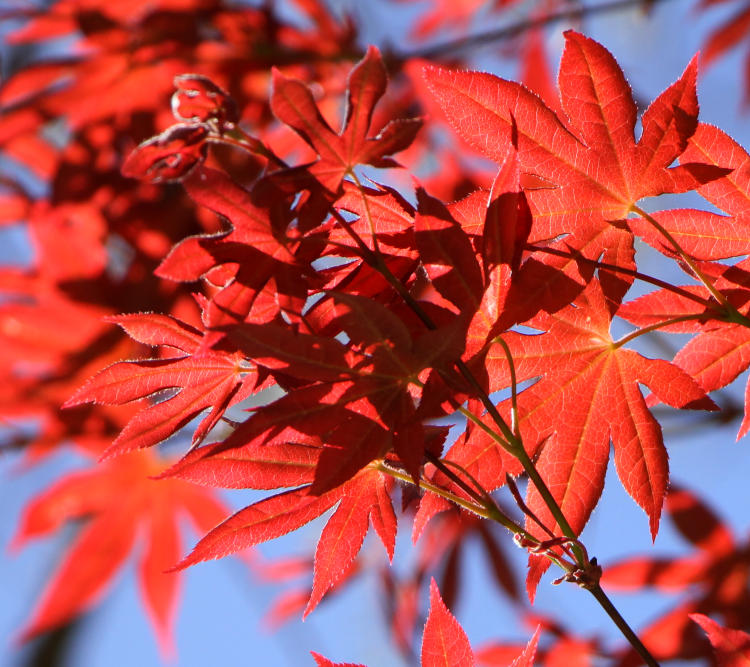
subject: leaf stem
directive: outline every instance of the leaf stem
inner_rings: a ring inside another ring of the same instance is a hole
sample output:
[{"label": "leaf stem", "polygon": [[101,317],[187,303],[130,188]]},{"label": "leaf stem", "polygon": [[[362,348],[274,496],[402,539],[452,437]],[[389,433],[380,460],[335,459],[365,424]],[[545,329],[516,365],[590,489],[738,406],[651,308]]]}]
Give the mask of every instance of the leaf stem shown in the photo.
[{"label": "leaf stem", "polygon": [[[531,534],[527,532],[506,515],[502,511],[492,498],[488,492],[481,487],[471,475],[456,464],[450,461],[444,461],[430,453],[426,452],[425,456],[432,464],[474,499],[478,503],[485,507],[491,518],[516,535],[520,535],[527,539],[535,540]],[[481,489],[481,493],[473,489],[447,466],[454,465],[462,470],[479,489]]]},{"label": "leaf stem", "polygon": [[[541,496],[564,535],[573,540],[577,539],[575,532],[570,525],[564,515],[559,505],[533,463],[525,449],[521,448],[516,455],[523,466],[525,471]],[[577,556],[582,559],[582,554],[574,547]]]},{"label": "leaf stem", "polygon": [[476,481],[472,478],[471,480],[474,484],[476,488],[472,488],[454,472],[449,467],[454,467],[460,470],[469,476],[461,466],[449,460],[443,460],[426,450],[425,455],[426,460],[433,464],[439,470],[461,488],[478,503],[484,504],[484,497],[486,493]]},{"label": "leaf stem", "polygon": [[[515,435],[510,429],[487,394],[462,360],[458,360],[457,366],[467,380],[476,391],[485,408],[501,431],[507,441],[504,445],[505,449],[519,460],[532,483],[535,485],[545,503],[565,536],[573,540],[578,539],[564,515],[559,505],[536,468],[533,462],[524,448],[522,440]],[[502,444],[502,440],[495,438],[498,442]]]},{"label": "leaf stem", "polygon": [[619,612],[598,583],[585,587],[594,597],[631,645],[649,667],[660,667],[658,663]]},{"label": "leaf stem", "polygon": [[[382,260],[379,254],[374,253],[366,244],[362,239],[353,229],[350,224],[335,207],[331,206],[331,214],[336,221],[352,239],[357,245],[360,251],[363,260],[371,266],[382,273],[381,265],[390,272],[385,264]],[[394,276],[394,280],[400,284]]]},{"label": "leaf stem", "polygon": [[[495,521],[503,526],[515,535],[522,537],[533,546],[542,545],[541,541],[511,520],[493,503],[491,507],[483,503],[481,505],[463,498],[423,478],[419,478],[418,487],[435,494],[464,509],[482,518]],[[413,485],[417,485],[411,475],[396,468],[390,466],[382,459],[370,465],[379,471],[403,482]],[[575,566],[559,558],[552,552],[545,552],[544,555],[566,572],[571,572]]]},{"label": "leaf stem", "polygon": [[[474,514],[483,518],[492,520],[493,518],[487,510],[485,506],[466,499],[426,480],[424,478],[420,478],[418,486],[437,495]],[[409,474],[398,469],[390,466],[384,460],[380,460],[371,464],[379,471],[403,482],[411,484],[415,484],[414,480]]]},{"label": "leaf stem", "polygon": [[523,513],[527,516],[543,530],[551,538],[555,538],[554,534],[536,515],[527,505],[521,496],[517,486],[511,475],[506,472],[506,485],[510,491],[516,503]]},{"label": "leaf stem", "polygon": [[695,262],[681,247],[671,233],[652,216],[636,205],[632,205],[630,210],[646,220],[672,245],[675,251],[690,269],[698,280],[704,285],[715,299],[728,313],[736,309],[729,303],[724,295],[720,292],[700,269]]},{"label": "leaf stem", "polygon": [[368,199],[365,195],[363,186],[353,168],[350,168],[348,173],[354,181],[362,199],[365,212],[372,239],[374,252],[378,255],[380,254],[379,246],[375,226],[373,223],[372,215],[370,208]]},{"label": "leaf stem", "polygon": [[701,320],[707,317],[703,314],[691,314],[672,318],[643,327],[629,333],[612,343],[613,350],[619,348],[640,336],[680,322],[695,320]]},{"label": "leaf stem", "polygon": [[500,335],[493,340],[500,344],[504,351],[508,362],[511,385],[511,428],[516,438],[520,439],[517,393],[517,380],[514,361],[513,360],[511,351],[508,345]]}]

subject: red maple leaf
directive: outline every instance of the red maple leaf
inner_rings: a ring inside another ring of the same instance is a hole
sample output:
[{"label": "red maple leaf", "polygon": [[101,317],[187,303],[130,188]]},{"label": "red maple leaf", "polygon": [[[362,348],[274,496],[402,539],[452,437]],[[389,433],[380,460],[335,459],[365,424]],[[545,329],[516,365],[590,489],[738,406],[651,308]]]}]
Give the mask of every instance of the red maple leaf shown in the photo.
[{"label": "red maple leaf", "polygon": [[[342,485],[315,496],[309,483],[261,500],[235,513],[203,537],[188,556],[178,564],[181,569],[205,560],[219,558],[288,533],[308,523],[338,503],[337,508],[326,524],[317,546],[312,591],[303,615],[310,614],[329,589],[337,585],[355,561],[371,522],[391,559],[395,548],[396,520],[389,494],[393,479],[375,469],[369,468],[361,471]],[[251,461],[249,451],[234,450],[229,457],[216,457],[209,446],[193,453],[193,460],[181,461],[166,475],[185,478],[202,483],[238,486],[237,482],[226,483],[226,477],[217,477],[215,471],[237,466],[243,473],[253,468],[254,476],[247,476],[242,484],[244,488],[264,488],[296,486],[312,477],[312,460],[320,456],[321,447],[283,443],[262,445]]]},{"label": "red maple leaf", "polygon": [[396,162],[385,157],[408,147],[423,122],[418,119],[391,120],[376,137],[368,137],[374,106],[385,93],[387,82],[387,74],[380,53],[376,47],[370,46],[364,58],[354,67],[349,75],[347,93],[347,110],[343,128],[340,134],[332,130],[320,113],[309,88],[298,80],[287,78],[277,70],[273,71],[273,91],[271,99],[271,109],[280,120],[294,129],[321,157],[310,169],[324,187],[333,192],[337,191],[345,175],[352,173],[353,168],[359,164],[368,164],[379,167],[399,166]]},{"label": "red maple leaf", "polygon": [[[750,156],[736,141],[714,126],[700,123],[691,138],[686,149],[680,157],[681,162],[700,162],[729,169],[731,172],[699,187],[697,191],[709,202],[727,214],[723,215],[704,210],[679,209],[652,214],[679,244],[683,251],[695,259],[704,260],[717,260],[745,255],[750,241],[750,215],[747,208],[747,199],[750,195]],[[671,257],[675,257],[675,250],[651,224],[641,219],[628,220],[629,227],[655,248]]]},{"label": "red maple leaf", "polygon": [[[684,192],[727,172],[708,165],[669,167],[684,150],[697,124],[696,61],[691,62],[682,77],[659,96],[643,115],[641,140],[635,142],[636,107],[624,75],[612,55],[597,42],[568,30],[558,81],[565,118],[560,118],[537,97],[519,84],[478,72],[457,72],[428,66],[424,72],[428,85],[458,133],[486,156],[502,164],[512,126],[517,127],[519,159],[522,171],[532,174],[548,185],[527,191],[535,221],[529,242],[545,241],[566,235],[566,242],[589,258],[601,259],[625,268],[634,268],[632,237],[615,222],[626,218],[640,199],[666,193]],[[599,277],[609,298],[620,300],[631,282],[623,276],[603,272]]]},{"label": "red maple leaf", "polygon": [[[675,356],[672,362],[691,375],[704,391],[709,392],[727,385],[750,366],[750,329],[745,321],[750,311],[750,262],[746,259],[731,267],[719,264],[701,264],[702,270],[712,281],[714,286],[725,294],[728,302],[737,312],[732,317],[715,305],[707,288],[693,285],[683,286],[681,294],[671,290],[657,290],[625,304],[618,314],[629,321],[640,326],[692,314],[693,319],[663,327],[662,330],[672,333],[690,333],[694,334]],[[736,438],[743,438],[750,429],[750,383],[745,390],[745,413]]]},{"label": "red maple leaf", "polygon": [[151,477],[163,468],[163,462],[146,451],[121,457],[82,471],[69,473],[32,499],[27,506],[12,544],[17,549],[29,541],[55,532],[67,522],[81,520],[85,522],[46,587],[36,608],[21,634],[24,639],[57,627],[93,605],[111,583],[131,553],[138,548],[142,553],[138,566],[138,579],[143,602],[164,655],[172,653],[172,626],[176,609],[179,581],[178,574],[165,572],[180,556],[179,521],[183,514],[188,516],[197,530],[202,532],[210,529],[226,515],[226,509],[211,490],[198,488],[178,480],[154,481]]},{"label": "red maple leaf", "polygon": [[211,409],[195,430],[192,440],[194,445],[199,443],[218,422],[227,408],[241,400],[254,388],[255,373],[238,354],[200,350],[203,338],[201,332],[172,317],[153,314],[135,314],[107,318],[121,326],[134,339],[147,345],[168,347],[179,352],[177,357],[118,362],[97,373],[65,403],[63,407],[71,407],[87,403],[118,405],[149,397],[168,389],[177,389],[178,393],[161,402],[145,407],[132,418],[105,453],[105,457],[155,445],[171,436],[206,409]]},{"label": "red maple leaf", "polygon": [[[294,314],[300,311],[307,295],[306,284],[308,263],[316,256],[305,258],[305,239],[288,237],[291,214],[271,204],[256,201],[257,193],[244,189],[219,170],[204,168],[197,169],[184,182],[187,191],[196,203],[212,211],[230,224],[229,229],[210,235],[199,235],[186,238],[174,246],[155,272],[159,277],[184,282],[196,281],[204,277],[221,288],[205,305],[203,318],[206,328],[213,328],[247,319],[258,322],[271,322],[281,310]],[[284,198],[275,191],[266,197]]]},{"label": "red maple leaf", "polygon": [[[678,367],[663,360],[646,358],[617,344],[610,335],[611,316],[598,283],[592,282],[576,303],[551,315],[541,315],[531,322],[545,333],[533,336],[512,332],[502,335],[511,350],[517,382],[541,378],[518,396],[520,420],[524,440],[534,453],[541,444],[536,465],[575,533],[580,533],[601,494],[612,440],[617,471],[625,489],[647,513],[652,536],[656,535],[668,477],[667,457],[660,426],[646,406],[638,384],[646,384],[661,400],[677,408],[716,409],[695,381]],[[528,505],[551,530],[555,524],[549,509],[533,485],[529,485]],[[488,357],[498,387],[508,382],[506,356],[500,350]],[[485,431],[476,428],[468,439],[468,446],[485,451],[492,445]],[[533,556],[536,568],[545,570],[550,562]],[[538,527],[529,518],[526,529],[538,532]],[[540,573],[536,569],[530,582]]]},{"label": "red maple leaf", "polygon": [[[270,442],[294,434],[295,441],[315,443],[324,446],[315,471],[314,491],[321,494],[343,483],[370,462],[394,450],[412,476],[418,477],[426,443],[425,432],[413,395],[415,378],[426,368],[444,365],[446,360],[456,358],[455,336],[446,336],[441,329],[424,332],[415,342],[405,324],[382,304],[360,296],[330,292],[304,318],[326,336],[297,332],[281,325],[245,323],[226,329],[227,341],[238,348],[248,360],[262,368],[289,390],[284,396],[255,410],[222,445],[224,449],[244,447],[254,442]],[[346,345],[333,337],[342,332],[349,338]]]}]

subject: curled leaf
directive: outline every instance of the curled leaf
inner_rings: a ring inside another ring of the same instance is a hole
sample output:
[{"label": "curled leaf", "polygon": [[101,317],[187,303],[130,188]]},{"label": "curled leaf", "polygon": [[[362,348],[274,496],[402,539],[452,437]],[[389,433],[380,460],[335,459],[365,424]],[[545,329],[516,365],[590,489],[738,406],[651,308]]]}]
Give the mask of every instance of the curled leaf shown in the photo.
[{"label": "curled leaf", "polygon": [[199,164],[206,159],[206,147],[205,140],[209,132],[208,126],[201,124],[177,124],[158,135],[140,144],[127,158],[122,167],[122,174],[127,177],[149,180],[153,182],[176,181],[183,179]]},{"label": "curled leaf", "polygon": [[227,91],[223,89],[206,77],[199,74],[185,74],[175,77],[174,84],[177,89],[170,100],[173,114],[178,121],[190,123],[206,123],[214,120],[221,128],[228,129],[238,121],[239,115],[236,104]]}]

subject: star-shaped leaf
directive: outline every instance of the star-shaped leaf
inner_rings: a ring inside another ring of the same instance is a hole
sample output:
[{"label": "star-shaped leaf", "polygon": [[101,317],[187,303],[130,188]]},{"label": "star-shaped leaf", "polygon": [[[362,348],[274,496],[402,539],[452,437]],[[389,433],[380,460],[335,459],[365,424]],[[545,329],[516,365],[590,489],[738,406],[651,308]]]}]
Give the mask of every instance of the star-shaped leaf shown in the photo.
[{"label": "star-shaped leaf", "polygon": [[376,47],[370,46],[365,56],[352,70],[348,78],[347,107],[343,130],[338,134],[332,130],[320,113],[309,88],[298,80],[287,78],[277,70],[273,71],[273,91],[271,99],[271,108],[277,117],[297,132],[321,157],[310,169],[322,184],[333,193],[337,191],[344,176],[359,164],[368,164],[378,167],[398,166],[396,162],[385,157],[402,150],[410,145],[422,123],[419,119],[392,120],[374,137],[369,137],[373,111],[377,101],[386,93],[387,75],[381,55]]}]

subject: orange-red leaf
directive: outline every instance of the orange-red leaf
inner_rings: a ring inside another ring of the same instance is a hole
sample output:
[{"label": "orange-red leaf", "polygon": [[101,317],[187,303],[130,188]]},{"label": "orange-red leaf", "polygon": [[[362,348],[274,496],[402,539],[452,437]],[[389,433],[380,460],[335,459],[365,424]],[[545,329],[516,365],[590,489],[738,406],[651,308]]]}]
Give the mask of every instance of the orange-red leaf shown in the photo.
[{"label": "orange-red leaf", "polygon": [[[634,135],[636,109],[629,86],[612,55],[595,41],[569,30],[558,77],[562,103],[567,117],[560,119],[541,100],[519,84],[478,72],[460,72],[430,67],[425,72],[427,83],[457,132],[490,159],[502,164],[513,127],[517,129],[519,159],[522,170],[540,178],[549,186],[527,191],[535,221],[530,241],[545,240],[568,234],[567,242],[591,259],[605,255],[603,260],[633,269],[631,239],[609,224],[625,218],[639,199],[668,192],[684,192],[727,172],[707,164],[698,170],[669,166],[682,153],[697,124],[696,61],[691,62],[683,76],[656,99],[643,116],[643,132],[637,144]],[[626,291],[630,279],[609,274],[601,279],[609,296],[618,301]]]},{"label": "orange-red leaf", "polygon": [[352,564],[360,550],[368,528],[368,520],[372,510],[379,502],[377,487],[381,474],[376,471],[365,471],[347,484],[338,507],[327,523],[318,542],[315,553],[313,585],[310,598],[304,612],[303,617],[308,615],[316,607],[327,591],[335,585]]}]

